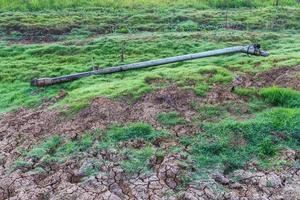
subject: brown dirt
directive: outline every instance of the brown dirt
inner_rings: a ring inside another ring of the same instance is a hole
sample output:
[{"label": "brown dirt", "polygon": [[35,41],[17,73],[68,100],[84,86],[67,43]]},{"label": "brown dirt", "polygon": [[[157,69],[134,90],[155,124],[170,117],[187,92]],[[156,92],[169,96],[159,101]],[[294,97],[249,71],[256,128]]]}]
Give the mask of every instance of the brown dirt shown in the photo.
[{"label": "brown dirt", "polygon": [[291,88],[300,91],[300,66],[295,66],[293,67],[287,67],[272,69],[268,71],[256,74],[255,76],[248,75],[244,76],[237,77],[236,81],[236,85],[242,86],[245,87],[260,87],[277,86],[287,88]]},{"label": "brown dirt", "polygon": [[[183,194],[181,199],[187,200],[210,199],[234,199],[241,200],[239,199],[252,200],[256,199],[259,200],[296,200],[300,199],[300,183],[299,185],[300,177],[300,170],[296,168],[284,167],[278,170],[262,170],[255,168],[255,163],[251,164],[244,169],[235,171],[227,176],[219,173],[211,175],[211,179],[207,179],[191,185]],[[286,150],[281,153],[285,161],[290,160],[295,161],[295,152],[291,150]]]},{"label": "brown dirt", "polygon": [[[45,166],[46,171],[42,173],[25,173],[28,169],[19,169],[10,174],[8,172],[13,161],[19,157],[20,153],[17,147],[29,149],[51,135],[58,134],[68,138],[75,138],[82,133],[95,129],[104,129],[112,123],[125,124],[135,122],[147,122],[157,129],[165,128],[155,120],[158,113],[164,112],[177,111],[188,123],[168,128],[175,136],[186,135],[191,135],[201,131],[198,127],[190,123],[197,113],[190,105],[193,101],[202,104],[217,104],[244,101],[230,92],[231,86],[214,85],[212,90],[203,98],[197,96],[191,91],[181,89],[174,85],[169,87],[146,94],[133,104],[129,104],[124,101],[115,101],[102,97],[95,98],[88,107],[81,110],[74,116],[70,118],[63,117],[59,111],[47,109],[49,102],[37,109],[21,109],[0,117],[0,200],[9,199],[35,200],[46,199],[174,199],[182,200],[215,199],[300,199],[299,191],[300,171],[294,168],[281,168],[276,171],[263,171],[250,165],[243,170],[238,170],[229,175],[215,174],[208,180],[190,184],[186,187],[181,188],[180,176],[186,174],[193,165],[181,166],[181,160],[186,162],[186,158],[179,154],[171,153],[161,158],[152,157],[150,165],[153,170],[148,174],[137,174],[129,177],[120,167],[119,162],[119,156],[105,152],[87,152],[84,158],[79,158],[60,164]],[[285,87],[290,87],[299,90],[299,81],[290,76],[299,73],[299,67],[272,70],[257,75],[255,79],[261,78],[261,82],[252,82],[250,86],[255,86],[259,87],[276,84]],[[84,181],[81,168],[89,164],[91,159],[108,160],[109,162],[101,165],[99,174]],[[282,153],[282,159],[291,162],[296,162],[296,152],[288,150]],[[176,140],[159,141],[162,147],[177,146]],[[138,141],[133,141],[122,145],[134,146],[140,148],[144,144]],[[67,94],[60,92],[56,99],[62,98]],[[249,79],[241,82],[246,87]],[[268,81],[263,80],[265,76]]]}]

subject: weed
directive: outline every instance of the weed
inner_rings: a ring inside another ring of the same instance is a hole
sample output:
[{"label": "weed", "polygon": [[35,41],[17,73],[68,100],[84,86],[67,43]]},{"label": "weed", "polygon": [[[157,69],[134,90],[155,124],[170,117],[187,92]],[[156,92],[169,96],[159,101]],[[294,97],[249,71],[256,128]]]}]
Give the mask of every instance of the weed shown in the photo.
[{"label": "weed", "polygon": [[201,84],[197,85],[194,89],[194,93],[195,91],[196,95],[201,97],[205,96],[205,93],[209,90],[209,86],[205,84]]},{"label": "weed", "polygon": [[275,146],[273,141],[272,141],[270,137],[266,137],[268,138],[264,138],[261,143],[260,142],[257,151],[258,149],[258,155],[262,157],[267,157],[274,156],[276,154],[277,150]]},{"label": "weed", "polygon": [[169,112],[167,113],[160,113],[157,117],[157,121],[164,125],[168,126],[172,126],[182,124],[184,123],[184,119],[180,117],[178,113],[176,112]]},{"label": "weed", "polygon": [[226,117],[227,113],[224,107],[215,105],[211,105],[207,104],[209,105],[198,105],[195,107],[197,111],[199,114],[195,119],[196,121],[205,122],[210,122],[219,121]]},{"label": "weed", "polygon": [[34,148],[28,152],[25,152],[26,157],[37,159],[40,159],[47,154],[52,154],[53,150],[54,152],[56,148],[57,148],[61,141],[60,137],[56,135],[47,139],[40,145]]},{"label": "weed", "polygon": [[86,134],[82,136],[80,141],[78,145],[78,150],[81,151],[85,151],[91,147],[93,143],[93,139],[91,135],[90,134]]},{"label": "weed", "polygon": [[108,130],[107,135],[107,137],[111,140],[116,142],[121,141],[129,140],[133,139],[137,139],[152,140],[158,137],[162,137],[166,136],[166,133],[161,131],[157,131],[153,130],[151,126],[147,124],[143,123],[135,123],[137,124],[132,124],[126,127],[114,127]]},{"label": "weed", "polygon": [[34,169],[29,171],[28,174],[32,175],[45,173],[46,172],[44,168],[40,167],[35,167]]},{"label": "weed", "polygon": [[89,162],[87,166],[83,166],[85,167],[82,169],[81,169],[85,176],[88,177],[95,175],[99,172],[100,166],[101,163],[97,160],[93,160],[89,161]]},{"label": "weed", "polygon": [[153,153],[153,149],[150,147],[144,147],[146,148],[135,150],[137,149],[129,149],[125,150],[124,155],[124,156],[128,158],[123,161],[122,160],[121,166],[124,170],[126,172],[132,174],[132,173],[136,173],[140,171],[146,172],[149,170],[147,164]]},{"label": "weed", "polygon": [[11,168],[12,171],[19,169],[30,168],[32,167],[32,163],[31,163],[20,158],[16,160],[15,160],[12,165]]}]

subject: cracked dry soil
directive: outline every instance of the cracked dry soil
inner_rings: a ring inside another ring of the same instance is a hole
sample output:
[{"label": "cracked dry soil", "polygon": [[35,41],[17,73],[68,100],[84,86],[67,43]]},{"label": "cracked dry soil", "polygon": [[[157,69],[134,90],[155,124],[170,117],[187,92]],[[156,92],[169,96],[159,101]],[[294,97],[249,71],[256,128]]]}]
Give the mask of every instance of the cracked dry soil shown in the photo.
[{"label": "cracked dry soil", "polygon": [[[295,200],[300,199],[300,169],[295,166],[283,166],[275,170],[261,170],[253,163],[249,163],[242,169],[234,171],[227,175],[219,173],[212,174],[205,180],[194,181],[184,187],[180,187],[181,183],[180,175],[184,175],[194,168],[190,162],[187,166],[181,165],[187,158],[177,153],[170,153],[161,158],[153,156],[150,163],[151,172],[128,175],[123,171],[118,162],[118,155],[110,154],[106,152],[95,152],[81,160],[70,160],[64,163],[59,163],[47,166],[43,173],[26,173],[29,169],[19,169],[11,173],[7,173],[11,165],[20,155],[18,148],[28,149],[39,143],[46,138],[54,134],[59,134],[69,138],[74,138],[86,131],[98,128],[103,129],[113,123],[124,124],[141,121],[151,124],[155,129],[162,129],[161,125],[156,121],[157,114],[163,112],[176,111],[187,121],[191,120],[196,113],[189,105],[192,100],[204,103],[218,103],[243,100],[230,92],[230,87],[223,87],[215,85],[213,90],[207,94],[205,98],[196,97],[193,92],[180,89],[174,85],[170,87],[152,92],[145,95],[132,105],[122,101],[114,101],[101,97],[95,98],[88,107],[82,110],[71,118],[63,118],[58,110],[49,110],[46,106],[34,109],[21,109],[4,115],[0,120],[0,200],[8,199],[12,200],[77,199],[107,199],[111,200],[128,199],[163,199],[194,200],[207,199],[258,200],[262,199],[271,200]],[[299,79],[292,77],[300,71],[299,67],[277,69],[259,74],[255,77],[243,79],[241,86],[250,86],[261,87],[265,85],[277,85],[285,87],[291,87],[299,91]],[[110,160],[101,166],[98,174],[83,181],[83,176],[80,168],[88,162],[90,158]],[[177,137],[184,135],[192,135],[201,131],[195,126],[178,125],[168,130]],[[288,162],[299,163],[299,152],[287,149],[281,152],[282,159]],[[176,145],[176,141],[159,141],[160,146],[165,147],[172,145]],[[258,78],[264,81],[258,82],[252,81]],[[132,145],[139,141],[132,141]]]}]

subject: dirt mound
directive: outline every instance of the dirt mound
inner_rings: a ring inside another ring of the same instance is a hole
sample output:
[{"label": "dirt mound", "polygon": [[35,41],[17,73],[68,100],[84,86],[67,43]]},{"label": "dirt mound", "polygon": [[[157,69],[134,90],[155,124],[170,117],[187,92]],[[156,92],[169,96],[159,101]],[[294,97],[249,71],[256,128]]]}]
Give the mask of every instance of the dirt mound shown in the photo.
[{"label": "dirt mound", "polygon": [[294,89],[300,91],[300,66],[296,66],[294,67],[289,67],[273,69],[271,70],[257,75],[257,79],[259,80],[257,84],[259,86],[263,85],[268,86],[276,85],[276,86],[293,88]]},{"label": "dirt mound", "polygon": [[[162,128],[161,124],[157,123],[157,116],[159,113],[175,111],[188,122],[192,121],[192,117],[197,113],[191,108],[190,103],[193,101],[199,101],[199,98],[191,91],[181,89],[174,85],[170,86],[170,87],[152,92],[145,95],[133,105],[129,111],[129,121],[143,121],[149,123],[154,127],[158,129]],[[177,135],[184,134],[195,131],[195,128],[190,127],[186,125],[177,125],[171,128]]]},{"label": "dirt mound", "polygon": [[276,86],[288,88],[292,88],[298,91],[300,91],[300,66],[297,66],[293,67],[287,67],[271,69],[271,70],[265,72],[259,73],[254,76],[249,75],[237,77],[237,85],[245,87],[263,87]]}]

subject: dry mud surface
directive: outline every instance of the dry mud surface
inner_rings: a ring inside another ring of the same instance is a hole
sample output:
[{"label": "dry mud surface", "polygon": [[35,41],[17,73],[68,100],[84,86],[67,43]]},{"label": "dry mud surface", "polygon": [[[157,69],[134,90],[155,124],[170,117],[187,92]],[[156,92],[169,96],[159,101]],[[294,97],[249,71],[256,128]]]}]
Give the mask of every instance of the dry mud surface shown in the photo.
[{"label": "dry mud surface", "polygon": [[[141,173],[129,176],[123,171],[118,162],[118,155],[111,154],[106,152],[95,152],[80,160],[75,158],[62,164],[54,164],[50,166],[45,166],[46,171],[42,173],[26,173],[29,169],[19,169],[11,173],[8,173],[12,163],[20,156],[18,148],[29,149],[51,135],[59,134],[69,138],[75,138],[87,130],[102,129],[113,123],[125,124],[140,121],[148,123],[157,129],[162,129],[161,125],[156,120],[157,114],[163,112],[176,111],[188,122],[197,112],[190,107],[190,102],[194,101],[204,103],[218,103],[243,100],[230,92],[231,86],[221,86],[215,85],[213,90],[207,94],[205,98],[196,97],[193,92],[180,89],[175,84],[169,87],[146,94],[133,104],[129,104],[123,101],[113,101],[103,97],[95,98],[88,107],[82,110],[71,118],[63,117],[58,110],[49,110],[46,105],[35,109],[21,109],[3,116],[0,120],[0,199],[20,200],[69,199],[108,199],[112,200],[127,199],[180,199],[184,200],[217,199],[247,200],[274,199],[280,199],[295,200],[300,199],[300,171],[297,167],[283,166],[275,170],[260,170],[252,163],[247,164],[243,169],[237,170],[227,175],[215,172],[208,179],[190,183],[184,188],[179,188],[180,182],[179,176],[186,173],[193,168],[191,163],[183,167],[182,162],[187,161],[185,157],[176,153],[170,153],[162,158],[153,157],[150,164],[152,171],[146,174]],[[241,77],[240,85],[248,87],[252,86],[257,87],[275,85],[290,87],[300,91],[299,79],[296,75],[300,71],[299,67],[276,69],[258,74],[254,77]],[[102,166],[98,174],[82,181],[83,175],[81,169],[92,158],[109,160],[110,162]],[[168,130],[177,137],[183,135],[191,135],[201,131],[195,126],[177,125]],[[299,162],[299,153],[288,149],[281,152],[282,159],[291,162]],[[176,145],[176,141],[160,141],[160,146]],[[132,144],[123,145],[143,145],[136,141],[131,141]]]}]

